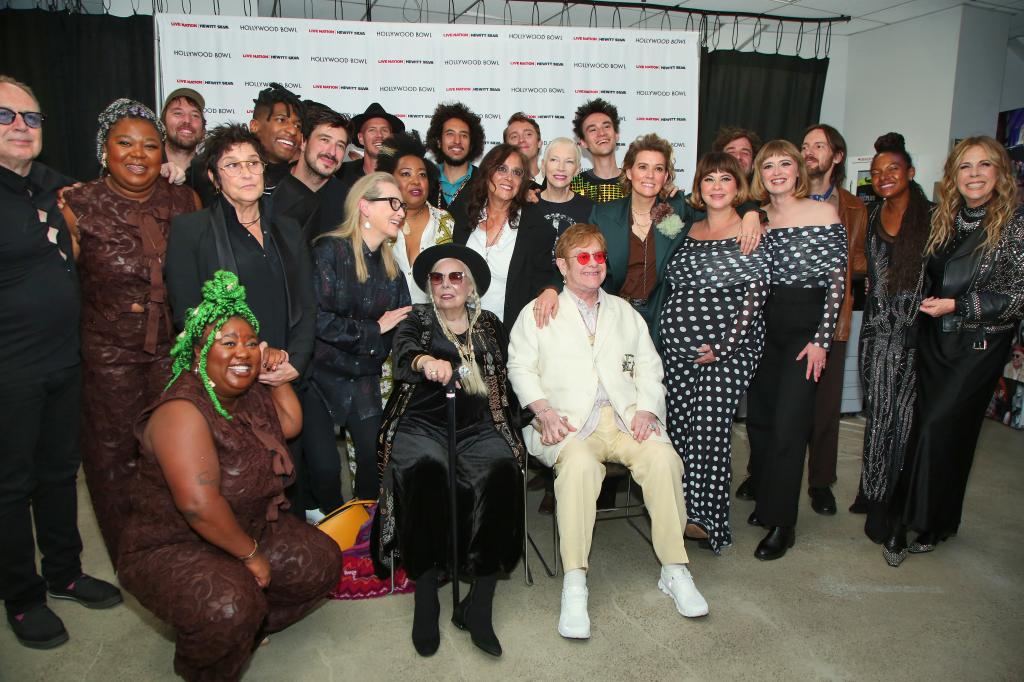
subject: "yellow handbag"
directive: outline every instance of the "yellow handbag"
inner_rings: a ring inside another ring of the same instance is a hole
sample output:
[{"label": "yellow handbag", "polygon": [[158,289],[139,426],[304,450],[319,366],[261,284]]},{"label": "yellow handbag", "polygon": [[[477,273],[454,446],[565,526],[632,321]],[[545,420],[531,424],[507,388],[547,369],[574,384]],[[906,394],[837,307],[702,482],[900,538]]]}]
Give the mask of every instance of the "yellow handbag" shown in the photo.
[{"label": "yellow handbag", "polygon": [[370,517],[370,511],[377,502],[373,500],[366,500],[354,499],[344,504],[330,513],[315,526],[319,529],[330,536],[338,545],[342,551],[349,549],[354,545],[360,529]]}]

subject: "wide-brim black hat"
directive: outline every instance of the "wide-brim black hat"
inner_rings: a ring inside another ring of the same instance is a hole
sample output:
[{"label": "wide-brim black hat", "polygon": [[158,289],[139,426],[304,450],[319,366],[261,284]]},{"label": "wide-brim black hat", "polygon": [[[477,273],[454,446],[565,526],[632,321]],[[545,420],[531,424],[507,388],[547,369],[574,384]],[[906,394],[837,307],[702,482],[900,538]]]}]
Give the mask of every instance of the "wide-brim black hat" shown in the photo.
[{"label": "wide-brim black hat", "polygon": [[427,278],[436,263],[441,260],[451,258],[461,261],[468,267],[475,282],[477,294],[481,296],[486,292],[490,285],[491,275],[488,265],[480,254],[466,246],[454,243],[448,243],[429,247],[418,255],[415,261],[413,269],[413,278],[416,283],[424,292],[428,292]]},{"label": "wide-brim black hat", "polygon": [[358,135],[366,121],[375,118],[382,118],[388,121],[391,126],[392,133],[400,133],[405,131],[405,125],[399,118],[385,111],[383,107],[379,103],[374,102],[366,109],[364,113],[353,117],[351,121],[351,127],[353,139],[351,143],[360,148],[364,146],[358,142]]}]

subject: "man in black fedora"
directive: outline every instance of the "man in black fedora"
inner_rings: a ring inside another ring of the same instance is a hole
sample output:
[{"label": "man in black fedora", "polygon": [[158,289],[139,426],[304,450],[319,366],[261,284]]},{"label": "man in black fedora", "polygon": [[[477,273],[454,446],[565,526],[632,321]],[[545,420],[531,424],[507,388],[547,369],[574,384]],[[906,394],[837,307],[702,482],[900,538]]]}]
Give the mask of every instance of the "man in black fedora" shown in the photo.
[{"label": "man in black fedora", "polygon": [[337,175],[342,184],[342,190],[345,196],[354,184],[362,177],[375,171],[378,155],[384,141],[395,133],[405,132],[405,125],[399,118],[385,111],[379,103],[374,102],[363,113],[352,118],[351,129],[355,137],[353,143],[365,150],[363,158],[343,163]]}]

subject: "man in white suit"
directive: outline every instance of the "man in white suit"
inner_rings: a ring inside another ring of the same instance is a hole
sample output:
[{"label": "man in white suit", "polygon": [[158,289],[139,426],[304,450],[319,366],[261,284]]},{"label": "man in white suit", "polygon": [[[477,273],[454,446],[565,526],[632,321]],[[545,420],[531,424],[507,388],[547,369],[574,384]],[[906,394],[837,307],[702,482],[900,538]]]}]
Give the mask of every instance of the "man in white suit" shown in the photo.
[{"label": "man in white suit", "polygon": [[600,289],[606,274],[605,240],[596,225],[574,225],[560,237],[556,249],[557,264],[566,282],[559,299],[561,313],[540,329],[529,312],[520,315],[511,332],[508,367],[509,377],[518,397],[536,416],[523,433],[529,452],[554,469],[561,556],[565,572],[558,632],[569,639],[590,637],[586,574],[598,499],[608,460],[627,466],[642,489],[651,520],[653,545],[662,565],[658,587],[673,599],[680,614],[691,618],[708,614],[708,605],[695,586],[686,566],[687,558],[683,538],[686,514],[682,493],[682,464],[664,431],[665,394],[662,365],[643,318],[625,301]]}]

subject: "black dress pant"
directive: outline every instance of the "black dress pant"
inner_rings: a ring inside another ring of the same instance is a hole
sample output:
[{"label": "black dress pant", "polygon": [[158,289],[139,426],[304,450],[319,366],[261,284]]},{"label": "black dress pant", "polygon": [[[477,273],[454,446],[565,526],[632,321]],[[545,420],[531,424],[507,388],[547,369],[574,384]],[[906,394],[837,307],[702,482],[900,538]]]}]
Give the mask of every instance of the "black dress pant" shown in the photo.
[{"label": "black dress pant", "polygon": [[[312,387],[305,391],[303,399],[303,411],[304,415],[302,440],[307,503],[327,514],[344,503],[341,488],[341,457],[334,431],[335,422],[318,391]],[[357,470],[354,486],[355,498],[375,500],[379,493],[379,475],[377,463],[377,440],[381,417],[377,415],[363,419],[351,413],[342,425],[342,437],[347,432],[352,439],[355,450]]]},{"label": "black dress pant", "polygon": [[[77,503],[76,476],[80,464],[79,435],[81,384],[80,366],[47,373],[48,375],[0,384],[0,595],[9,613],[20,613],[46,601],[46,583],[62,587],[81,574],[80,556],[82,545],[77,526]],[[36,571],[32,516],[42,558],[42,578]]]},{"label": "black dress pant", "polygon": [[764,353],[749,392],[747,426],[756,491],[756,514],[764,526],[792,526],[796,524],[805,457],[813,418],[817,385],[814,380],[806,378],[807,358],[795,359],[813,337],[822,319],[826,290],[822,288],[801,288],[776,286],[765,306],[766,335]]},{"label": "black dress pant", "polygon": [[839,428],[847,346],[847,342],[833,341],[829,351],[826,366],[821,375],[818,383],[808,456],[808,486],[813,487],[829,487],[837,480],[837,467]]}]

